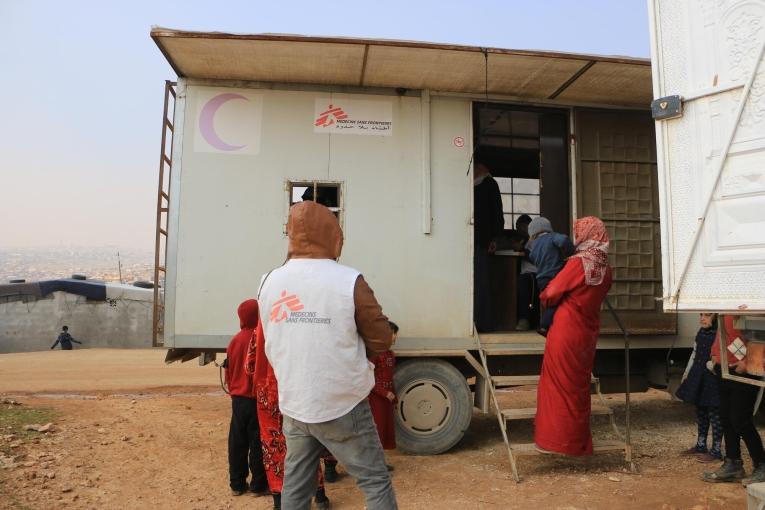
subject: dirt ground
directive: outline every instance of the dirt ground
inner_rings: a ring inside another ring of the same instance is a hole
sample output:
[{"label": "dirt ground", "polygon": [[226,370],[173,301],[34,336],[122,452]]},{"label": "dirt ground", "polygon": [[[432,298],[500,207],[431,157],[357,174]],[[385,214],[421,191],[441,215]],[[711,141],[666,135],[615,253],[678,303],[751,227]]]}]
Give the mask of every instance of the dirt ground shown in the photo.
[{"label": "dirt ground", "polygon": [[[148,509],[271,509],[271,498],[228,495],[226,448],[230,403],[218,384],[218,368],[199,366],[194,362],[164,366],[162,350],[78,350],[0,355],[0,398],[18,400],[22,406],[0,405],[0,417],[17,409],[50,408],[56,416],[52,433],[0,431],[0,489],[0,509]],[[495,417],[477,414],[461,443],[445,455],[425,457],[410,456],[396,451],[389,454],[400,509],[534,508],[567,510],[586,509],[694,509],[745,508],[746,493],[740,485],[727,484],[709,485],[698,480],[701,472],[709,467],[677,454],[696,439],[693,408],[670,400],[665,392],[652,391],[633,398],[633,440],[639,473],[629,474],[619,453],[583,459],[524,457],[518,464],[525,481],[517,485],[511,478],[509,464]],[[347,475],[327,487],[334,509],[362,509],[363,496]],[[521,405],[534,401],[534,389],[523,388],[501,393],[503,403]],[[531,441],[532,423],[521,423],[510,431],[521,442]],[[611,438],[607,418],[597,417],[593,432],[594,438]],[[608,397],[623,423],[623,394]]]}]

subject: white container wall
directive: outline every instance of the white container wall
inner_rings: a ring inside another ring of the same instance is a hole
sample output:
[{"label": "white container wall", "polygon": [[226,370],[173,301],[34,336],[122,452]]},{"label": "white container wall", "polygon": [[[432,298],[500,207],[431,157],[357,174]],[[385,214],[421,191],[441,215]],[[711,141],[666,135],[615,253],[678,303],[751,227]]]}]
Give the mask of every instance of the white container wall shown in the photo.
[{"label": "white container wall", "polygon": [[672,0],[651,0],[653,80],[655,98],[677,95],[684,97],[683,117],[656,122],[660,196],[665,310],[765,312],[765,56],[765,0],[714,0],[699,2]]},{"label": "white container wall", "polygon": [[[472,180],[466,173],[471,152],[471,103],[467,100],[431,98],[429,115],[422,116],[424,98],[413,96],[348,94],[198,86],[180,80],[175,139],[168,252],[166,347],[224,347],[239,325],[235,310],[241,301],[256,295],[261,275],[284,262],[288,245],[284,230],[289,204],[289,182],[318,181],[340,186],[339,214],[345,235],[345,245],[340,262],[361,270],[390,318],[405,324],[407,338],[469,339],[472,329]],[[430,131],[430,147],[423,145],[423,133]],[[429,173],[422,154],[432,154]],[[432,218],[431,233],[425,233],[428,213]]]}]

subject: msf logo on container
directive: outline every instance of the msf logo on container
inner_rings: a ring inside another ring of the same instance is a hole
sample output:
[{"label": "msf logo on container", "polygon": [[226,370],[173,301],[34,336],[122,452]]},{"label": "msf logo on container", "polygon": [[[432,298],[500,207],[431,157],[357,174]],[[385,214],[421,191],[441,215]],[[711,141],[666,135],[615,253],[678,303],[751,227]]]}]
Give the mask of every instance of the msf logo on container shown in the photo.
[{"label": "msf logo on container", "polygon": [[334,124],[338,121],[347,119],[348,115],[342,108],[336,107],[332,104],[330,104],[327,109],[318,116],[315,121],[315,127],[328,127]]}]

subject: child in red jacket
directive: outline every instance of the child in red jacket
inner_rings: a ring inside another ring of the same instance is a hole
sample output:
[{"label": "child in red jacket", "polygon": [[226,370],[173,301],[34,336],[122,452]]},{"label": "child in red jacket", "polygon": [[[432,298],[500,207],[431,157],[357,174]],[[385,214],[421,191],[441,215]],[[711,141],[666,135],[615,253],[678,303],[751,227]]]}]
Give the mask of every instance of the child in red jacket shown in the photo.
[{"label": "child in red jacket", "polygon": [[[238,310],[241,331],[233,337],[226,350],[225,377],[232,405],[232,414],[228,439],[228,455],[231,493],[236,497],[249,490],[257,494],[268,494],[268,488],[263,461],[257,413],[256,396],[252,378],[247,372],[248,354],[255,352],[255,329],[258,324],[258,302],[250,298],[239,305]],[[247,477],[250,472],[252,476],[248,488]]]},{"label": "child in red jacket", "polygon": [[[368,399],[373,417],[383,449],[388,450],[396,448],[395,433],[394,411],[397,400],[395,393],[393,382],[395,367],[395,354],[389,350],[371,360],[374,364],[374,370],[375,384],[371,391]],[[323,457],[325,471],[324,472],[325,480],[329,483],[334,483],[338,480],[337,461],[331,454]],[[388,321],[393,333],[393,344],[394,346],[399,328],[394,322]],[[387,464],[388,470],[393,470],[393,466]]]},{"label": "child in red jacket", "polygon": [[[387,450],[396,449],[394,414],[395,405],[397,400],[393,383],[393,379],[395,368],[395,354],[390,350],[381,354],[373,360],[374,366],[375,384],[369,396],[369,401],[371,409],[383,449]],[[391,321],[390,326],[393,332],[393,345],[396,340],[399,327]]]}]

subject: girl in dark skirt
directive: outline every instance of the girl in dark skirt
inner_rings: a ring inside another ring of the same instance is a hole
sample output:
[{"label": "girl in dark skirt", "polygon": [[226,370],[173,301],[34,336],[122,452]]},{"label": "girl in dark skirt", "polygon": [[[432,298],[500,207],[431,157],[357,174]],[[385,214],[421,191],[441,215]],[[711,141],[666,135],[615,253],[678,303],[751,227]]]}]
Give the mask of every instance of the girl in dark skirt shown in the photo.
[{"label": "girl in dark skirt", "polygon": [[[694,350],[683,377],[683,381],[677,391],[676,396],[683,401],[696,405],[698,429],[698,436],[696,444],[682,453],[689,455],[696,455],[700,462],[716,462],[722,459],[721,447],[723,432],[720,422],[719,411],[720,400],[719,389],[719,382],[713,373],[708,369],[707,365],[710,360],[712,345],[716,336],[717,318],[716,314],[702,313],[700,317],[700,328],[696,336]],[[707,436],[710,425],[712,429],[712,447],[707,449]]]}]

